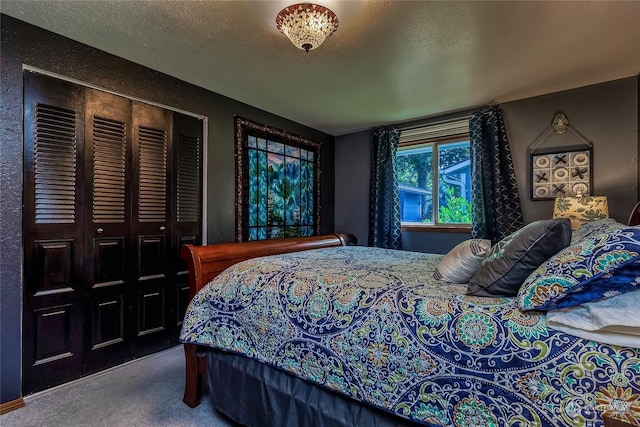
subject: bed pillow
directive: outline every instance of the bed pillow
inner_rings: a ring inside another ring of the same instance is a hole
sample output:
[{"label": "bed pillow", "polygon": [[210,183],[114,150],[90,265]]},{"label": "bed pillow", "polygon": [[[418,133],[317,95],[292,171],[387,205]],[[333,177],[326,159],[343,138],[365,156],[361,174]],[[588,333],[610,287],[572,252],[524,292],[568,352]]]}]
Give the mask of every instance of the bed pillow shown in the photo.
[{"label": "bed pillow", "polygon": [[471,239],[462,242],[456,246],[443,257],[436,268],[433,275],[435,279],[458,284],[467,283],[480,266],[482,261],[491,249],[491,241],[484,239]]},{"label": "bed pillow", "polygon": [[544,263],[526,279],[518,294],[518,304],[522,310],[543,310],[576,306],[583,303],[598,301],[620,294],[640,289],[640,227],[617,228],[609,233],[592,235],[566,248]]},{"label": "bed pillow", "polygon": [[612,297],[608,299],[594,302],[586,303],[573,307],[547,311],[547,324],[552,329],[559,330],[580,337],[606,343],[634,348],[640,348],[640,311],[638,307],[640,303],[640,289]]},{"label": "bed pillow", "polygon": [[621,228],[625,228],[628,226],[610,218],[587,222],[577,229],[573,230],[572,235],[571,244],[574,244],[593,235],[608,233]]},{"label": "bed pillow", "polygon": [[482,261],[481,266],[469,282],[466,295],[483,296],[515,296],[523,282],[538,266],[562,249],[569,245],[571,237],[571,225],[569,219],[552,219],[532,222],[498,242],[491,250],[488,256]]}]

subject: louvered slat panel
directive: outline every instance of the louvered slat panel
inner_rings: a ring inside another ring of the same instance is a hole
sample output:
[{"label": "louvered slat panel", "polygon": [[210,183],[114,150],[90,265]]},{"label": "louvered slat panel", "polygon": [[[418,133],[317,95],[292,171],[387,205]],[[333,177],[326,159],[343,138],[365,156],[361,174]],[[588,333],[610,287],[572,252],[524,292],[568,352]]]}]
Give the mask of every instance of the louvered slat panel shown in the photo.
[{"label": "louvered slat panel", "polygon": [[75,111],[39,103],[36,105],[34,154],[35,194],[35,223],[75,223],[76,180],[77,160],[77,140]]},{"label": "louvered slat panel", "polygon": [[176,186],[177,208],[177,222],[197,222],[199,217],[200,201],[200,139],[194,137],[183,135],[179,135],[177,140],[178,144],[177,151],[177,173]]},{"label": "louvered slat panel", "polygon": [[93,223],[123,223],[125,219],[125,190],[126,180],[125,176],[126,148],[126,123],[120,121],[94,116],[93,121],[93,169],[94,174],[93,185]]},{"label": "louvered slat panel", "polygon": [[166,192],[167,184],[166,180],[167,158],[167,131],[140,126],[138,131],[139,157],[139,177],[138,220],[141,222],[164,222],[166,218]]}]

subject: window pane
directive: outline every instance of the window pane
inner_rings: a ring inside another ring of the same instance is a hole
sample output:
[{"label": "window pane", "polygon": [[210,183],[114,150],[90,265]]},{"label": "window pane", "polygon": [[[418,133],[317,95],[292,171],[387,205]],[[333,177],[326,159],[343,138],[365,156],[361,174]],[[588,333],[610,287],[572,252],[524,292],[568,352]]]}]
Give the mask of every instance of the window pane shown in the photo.
[{"label": "window pane", "polygon": [[432,185],[433,157],[433,146],[430,145],[405,148],[400,148],[397,153],[396,162],[398,172],[401,212],[401,222],[426,223],[433,223]]},{"label": "window pane", "polygon": [[438,145],[438,160],[439,164],[438,183],[438,222],[450,224],[471,224],[470,182],[470,147],[468,141],[442,144]]}]

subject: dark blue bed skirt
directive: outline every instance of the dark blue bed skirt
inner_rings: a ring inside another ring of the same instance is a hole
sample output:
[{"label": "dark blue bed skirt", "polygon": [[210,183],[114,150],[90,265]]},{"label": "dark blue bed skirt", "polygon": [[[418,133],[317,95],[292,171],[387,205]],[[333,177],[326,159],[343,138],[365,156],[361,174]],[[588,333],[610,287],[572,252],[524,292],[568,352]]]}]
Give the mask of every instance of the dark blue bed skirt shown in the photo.
[{"label": "dark blue bed skirt", "polygon": [[304,426],[323,427],[402,427],[419,426],[409,421],[401,419],[391,414],[337,394],[332,391],[303,380],[278,369],[237,354],[213,350],[208,353],[208,392],[215,408],[230,419],[242,425],[254,427],[300,427]]}]

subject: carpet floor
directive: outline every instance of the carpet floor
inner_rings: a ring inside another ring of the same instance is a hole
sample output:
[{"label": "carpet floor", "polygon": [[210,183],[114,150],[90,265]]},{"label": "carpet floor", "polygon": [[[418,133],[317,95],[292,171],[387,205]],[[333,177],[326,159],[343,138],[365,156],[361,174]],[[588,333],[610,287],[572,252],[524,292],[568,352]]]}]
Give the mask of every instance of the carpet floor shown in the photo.
[{"label": "carpet floor", "polygon": [[215,411],[208,396],[204,396],[200,405],[192,410],[182,402],[184,382],[184,359],[182,345],[172,348],[61,386],[25,397],[25,407],[0,415],[0,427],[38,427],[43,426],[86,427],[111,427],[152,426],[165,427],[192,426],[235,427],[234,423]]}]

